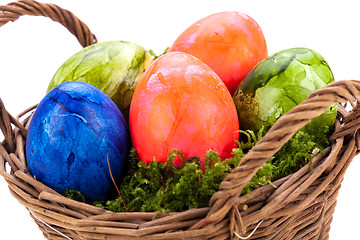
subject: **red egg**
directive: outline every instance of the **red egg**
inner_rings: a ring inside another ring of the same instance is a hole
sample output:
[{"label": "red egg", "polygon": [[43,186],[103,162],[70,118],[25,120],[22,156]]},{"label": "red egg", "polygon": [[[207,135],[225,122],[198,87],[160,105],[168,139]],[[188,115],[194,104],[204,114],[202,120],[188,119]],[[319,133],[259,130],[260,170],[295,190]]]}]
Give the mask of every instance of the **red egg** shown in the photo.
[{"label": "red egg", "polygon": [[211,67],[219,76],[223,81],[232,95],[233,95],[239,84],[249,71],[259,62],[267,57],[267,47],[263,33],[259,25],[252,18],[245,14],[238,12],[229,11],[217,13],[206,17],[196,22],[187,29],[178,37],[170,48],[168,52],[177,51],[185,52],[195,56]]},{"label": "red egg", "polygon": [[[141,160],[147,163],[156,159],[156,161],[166,162],[171,149],[178,149],[183,153],[186,159],[197,156],[204,160],[207,150],[217,151],[222,159],[231,157],[232,149],[237,146],[235,141],[238,137],[239,124],[235,105],[228,90],[216,73],[200,60],[190,54],[178,52],[164,54],[150,65],[139,82],[132,99],[130,110],[130,129],[133,145],[137,151]],[[182,162],[177,157],[174,161],[175,166],[181,166]]]}]

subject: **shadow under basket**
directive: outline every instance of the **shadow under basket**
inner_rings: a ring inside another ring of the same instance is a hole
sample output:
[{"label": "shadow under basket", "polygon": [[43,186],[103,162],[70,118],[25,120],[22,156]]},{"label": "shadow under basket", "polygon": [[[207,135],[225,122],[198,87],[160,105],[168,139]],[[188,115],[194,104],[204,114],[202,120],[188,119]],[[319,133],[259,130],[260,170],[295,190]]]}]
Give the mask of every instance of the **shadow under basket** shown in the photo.
[{"label": "shadow under basket", "polygon": [[[334,82],[314,92],[302,103],[281,117],[266,134],[243,158],[240,163],[222,182],[219,189],[212,197],[208,207],[188,210],[183,212],[165,213],[144,212],[114,213],[107,210],[66,198],[33,178],[28,169],[24,152],[27,129],[30,117],[35,107],[30,108],[15,118],[7,111],[0,99],[0,126],[5,138],[0,147],[0,173],[7,183],[12,194],[28,211],[47,239],[139,239],[225,239],[328,239],[330,227],[337,197],[345,172],[360,148],[360,138],[358,130],[360,126],[360,112],[359,108],[360,92],[360,80],[344,80]],[[267,185],[255,190],[249,194],[241,195],[242,189],[249,183],[253,176],[299,129],[324,112],[334,103],[338,103],[338,113],[335,132],[330,139],[330,146],[324,150],[324,154],[313,157],[313,171],[306,165],[298,171],[273,183],[279,188]],[[8,22],[17,20],[21,15],[44,16],[62,24],[77,38],[83,47],[96,43],[96,37],[90,32],[89,28],[72,13],[53,4],[46,4],[33,1],[18,1],[0,7],[0,27]]]}]

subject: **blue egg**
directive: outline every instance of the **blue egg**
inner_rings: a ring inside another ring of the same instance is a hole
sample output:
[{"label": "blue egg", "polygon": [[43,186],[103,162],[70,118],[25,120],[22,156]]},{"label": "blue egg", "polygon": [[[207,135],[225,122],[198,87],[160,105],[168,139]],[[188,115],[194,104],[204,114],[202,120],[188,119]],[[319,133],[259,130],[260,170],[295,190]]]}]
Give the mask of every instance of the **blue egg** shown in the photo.
[{"label": "blue egg", "polygon": [[107,157],[108,157],[112,175],[116,182],[120,181],[130,147],[130,138],[127,124],[122,114],[113,101],[98,89],[87,83],[73,81],[61,84],[50,91],[42,100],[36,109],[30,123],[26,141],[26,154],[29,170],[36,179],[62,194],[68,189],[78,190],[90,201],[97,201],[106,200],[112,197],[115,187],[110,174]]}]

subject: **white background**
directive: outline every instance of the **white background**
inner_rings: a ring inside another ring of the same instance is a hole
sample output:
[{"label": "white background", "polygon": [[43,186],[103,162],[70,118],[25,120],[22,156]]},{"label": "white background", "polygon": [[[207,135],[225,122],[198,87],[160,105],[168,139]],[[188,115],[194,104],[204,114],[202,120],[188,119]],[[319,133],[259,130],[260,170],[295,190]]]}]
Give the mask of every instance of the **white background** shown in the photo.
[{"label": "white background", "polygon": [[[360,18],[356,1],[296,1],[268,1],[241,0],[205,1],[194,0],[168,1],[118,1],[52,0],[51,2],[70,10],[86,23],[96,35],[99,42],[110,40],[124,40],[131,41],[160,53],[175,40],[180,33],[197,20],[213,13],[228,10],[244,12],[256,20],[262,28],[267,42],[269,54],[291,47],[307,47],[320,53],[327,60],[333,71],[336,80],[347,79],[360,79],[360,46],[359,30]],[[70,56],[81,49],[75,38],[62,26],[43,17],[23,17],[14,23],[7,24],[0,29],[0,96],[11,113],[16,115],[26,108],[39,102],[44,95],[48,84],[58,67]],[[360,214],[359,195],[359,184],[360,158],[356,157],[346,174],[340,194],[330,234],[330,240],[359,239],[358,231],[358,218]],[[2,236],[11,233],[11,239],[43,239],[41,232],[33,222],[24,207],[17,202],[9,193],[6,182],[0,177],[0,228]],[[10,2],[1,0],[0,5]]]}]

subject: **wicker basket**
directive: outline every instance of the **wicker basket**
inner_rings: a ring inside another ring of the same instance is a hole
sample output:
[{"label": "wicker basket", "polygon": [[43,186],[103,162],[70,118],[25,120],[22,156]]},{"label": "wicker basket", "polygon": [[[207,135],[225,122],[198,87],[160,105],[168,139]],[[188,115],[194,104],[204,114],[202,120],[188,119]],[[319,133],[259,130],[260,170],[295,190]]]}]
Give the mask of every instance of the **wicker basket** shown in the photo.
[{"label": "wicker basket", "polygon": [[[28,171],[24,150],[27,127],[31,114],[36,106],[28,109],[15,118],[7,112],[0,99],[0,126],[5,138],[0,147],[0,173],[7,182],[11,193],[26,208],[47,239],[136,239],[140,237],[144,239],[313,239],[327,239],[339,189],[346,170],[360,148],[360,136],[358,130],[360,126],[360,111],[358,105],[360,98],[360,81],[337,81],[311,94],[307,100],[280,118],[269,131],[242,160],[240,164],[221,183],[219,191],[214,194],[208,207],[181,212],[164,214],[158,214],[151,212],[115,213],[83,203],[68,199],[34,179]],[[294,135],[297,130],[304,126],[312,119],[318,116],[334,103],[338,103],[338,115],[335,132],[330,139],[331,146],[324,150],[324,154],[313,159],[313,173],[305,166],[297,172],[275,182],[277,189],[269,185],[260,188],[249,194],[240,196],[241,191],[259,169]],[[84,47],[96,42],[95,36],[91,33],[86,25],[70,12],[55,5],[39,3],[34,1],[19,1],[0,7],[0,26],[17,19],[22,15],[46,16],[63,25],[75,36]]]}]

